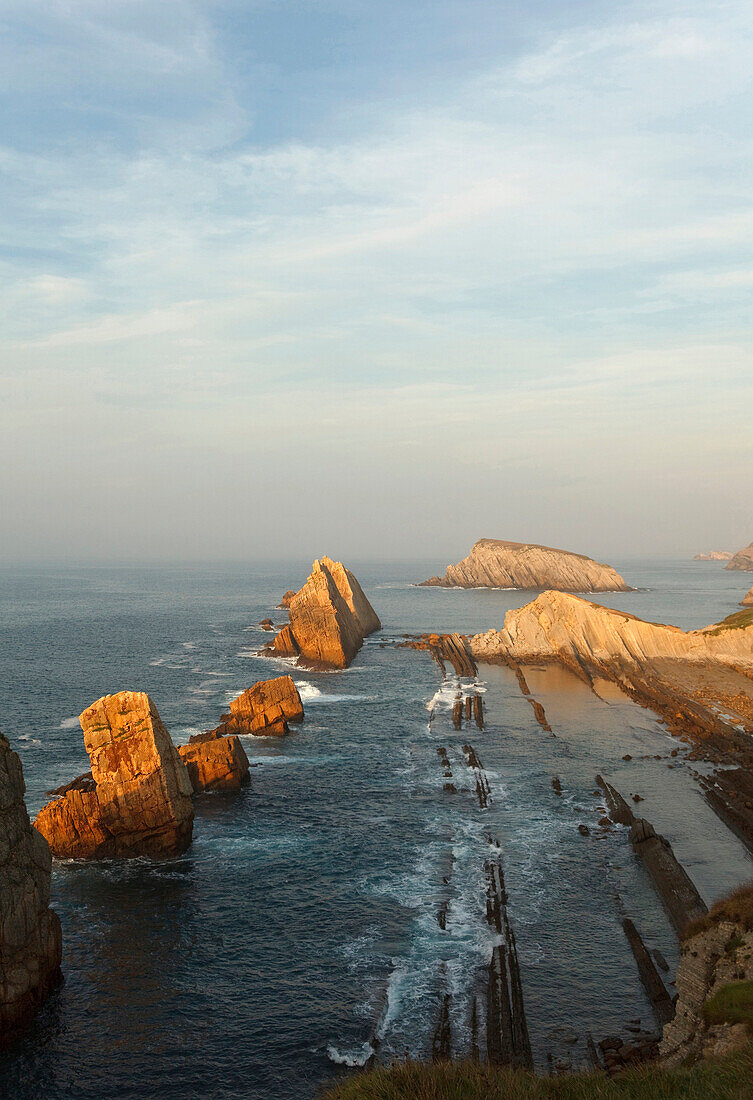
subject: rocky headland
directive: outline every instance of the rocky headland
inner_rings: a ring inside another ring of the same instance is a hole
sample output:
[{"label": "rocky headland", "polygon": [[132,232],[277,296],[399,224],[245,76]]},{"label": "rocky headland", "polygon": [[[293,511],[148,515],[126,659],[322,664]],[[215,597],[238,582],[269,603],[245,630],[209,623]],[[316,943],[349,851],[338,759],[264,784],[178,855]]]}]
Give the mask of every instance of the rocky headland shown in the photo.
[{"label": "rocky headland", "polygon": [[355,576],[340,563],[325,557],[314,562],[310,576],[301,589],[289,601],[289,625],[278,634],[270,650],[275,656],[296,657],[301,664],[317,668],[346,668],[360,649],[365,637],[381,628],[381,624]]},{"label": "rocky headland", "polygon": [[732,552],[712,551],[702,553],[698,553],[693,557],[692,561],[729,561],[733,556]]},{"label": "rocky headland", "polygon": [[737,552],[730,560],[725,568],[728,570],[753,572],[753,541],[751,544]]},{"label": "rocky headland", "polygon": [[753,585],[741,602],[741,605],[745,607],[753,607]]},{"label": "rocky headland", "polygon": [[193,787],[185,766],[148,694],[125,691],[100,698],[79,716],[92,770],[53,793],[59,796],[41,810],[34,823],[57,858],[88,858],[149,856],[166,857],[182,853],[191,843],[194,813],[192,801]]},{"label": "rocky headland", "polygon": [[31,1022],[35,1013],[61,979],[60,967],[62,950],[61,927],[56,913],[50,909],[51,855],[47,842],[31,825],[24,800],[25,789],[21,761],[4,736],[0,733],[0,1048],[12,1044]]},{"label": "rocky headland", "polygon": [[423,582],[421,586],[476,588],[553,589],[571,592],[631,591],[619,573],[610,566],[597,562],[586,556],[545,546],[491,539],[482,539],[475,543],[469,555],[459,563],[448,566],[443,577],[433,577]]}]

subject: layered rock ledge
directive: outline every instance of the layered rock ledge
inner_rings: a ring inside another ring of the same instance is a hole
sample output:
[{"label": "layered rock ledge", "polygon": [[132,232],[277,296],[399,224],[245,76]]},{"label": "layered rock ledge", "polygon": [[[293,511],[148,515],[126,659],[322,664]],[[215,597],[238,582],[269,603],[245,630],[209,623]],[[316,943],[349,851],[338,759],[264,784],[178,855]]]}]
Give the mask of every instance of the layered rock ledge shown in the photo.
[{"label": "layered rock ledge", "polygon": [[57,915],[50,907],[51,856],[47,842],[31,825],[24,800],[25,789],[21,761],[4,736],[0,733],[0,1048],[12,1044],[31,1022],[35,1013],[61,979],[60,967],[62,950],[61,926]]},{"label": "layered rock ledge", "polygon": [[366,636],[381,628],[381,624],[355,576],[340,563],[325,557],[313,563],[312,572],[303,587],[289,601],[289,626],[283,629],[275,640],[272,650],[276,656],[297,657],[301,663],[323,668],[345,668],[350,664]]},{"label": "layered rock ledge", "polygon": [[[304,721],[303,705],[296,685],[290,676],[283,676],[258,682],[230,703],[230,713],[222,716],[220,724],[213,733],[217,736],[240,735],[281,735],[288,732],[288,723]],[[194,735],[189,742],[192,743],[203,735]]]},{"label": "layered rock ledge", "polygon": [[631,591],[629,587],[617,571],[586,556],[545,546],[492,539],[482,539],[475,543],[469,555],[459,563],[448,566],[443,577],[434,577],[422,582],[423,586],[477,588],[552,589],[571,592]]},{"label": "layered rock ledge", "polygon": [[728,563],[725,568],[728,570],[753,572],[753,542],[746,547],[737,552]]},{"label": "layered rock ledge", "polygon": [[91,858],[148,856],[165,857],[182,853],[191,843],[194,813],[191,798],[194,786],[151,698],[145,693],[125,691],[99,699],[79,716],[92,771],[57,791],[59,796],[40,811],[34,823],[57,858]]}]

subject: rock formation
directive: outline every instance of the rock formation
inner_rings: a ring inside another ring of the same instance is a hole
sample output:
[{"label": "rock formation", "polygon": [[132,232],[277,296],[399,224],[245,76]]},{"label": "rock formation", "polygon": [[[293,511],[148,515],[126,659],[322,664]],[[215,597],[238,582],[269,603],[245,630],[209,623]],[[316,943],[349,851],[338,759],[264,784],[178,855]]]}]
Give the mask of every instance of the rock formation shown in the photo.
[{"label": "rock formation", "polygon": [[[287,733],[287,722],[301,722],[304,718],[304,711],[299,693],[291,676],[284,676],[258,682],[230,703],[230,713],[222,716],[220,725],[214,733],[218,736],[239,735],[279,735]],[[190,740],[191,745],[200,738],[194,736]]]},{"label": "rock formation", "polygon": [[178,747],[178,752],[187,770],[194,792],[217,791],[237,791],[248,781],[249,769],[249,761],[238,736],[211,736],[199,741],[193,739],[190,744]]},{"label": "rock formation", "polygon": [[289,609],[292,598],[296,595],[296,591],[291,589],[286,591],[283,596],[281,602],[278,606],[279,609]]},{"label": "rock formation", "polygon": [[708,917],[698,923],[684,940],[676,979],[677,999],[674,1019],[665,1026],[660,1051],[663,1061],[670,1065],[679,1065],[725,1054],[750,1042],[746,1024],[714,1023],[707,1019],[705,1009],[714,994],[730,983],[753,980],[753,933],[750,920],[753,891],[749,888],[741,890],[714,906]]},{"label": "rock formation", "polygon": [[35,1013],[60,980],[61,946],[61,926],[56,913],[49,908],[51,871],[51,857],[47,841],[31,826],[24,800],[25,788],[20,758],[11,749],[7,739],[0,733],[0,1048],[12,1044],[30,1023]]},{"label": "rock formation", "polygon": [[747,607],[753,607],[753,586],[751,588],[741,602],[742,606]]},{"label": "rock formation", "polygon": [[547,591],[522,608],[508,611],[502,631],[493,630],[470,638],[471,651],[477,659],[505,656],[524,663],[539,660],[559,660],[573,667],[598,666],[618,662],[643,666],[662,658],[680,661],[720,663],[753,676],[753,620],[748,612],[740,612],[726,620],[700,630],[685,632],[676,627],[647,622],[630,615],[563,592]]},{"label": "rock formation", "polygon": [[725,568],[729,570],[744,571],[753,572],[753,542],[746,547],[735,554],[728,563]]},{"label": "rock formation", "polygon": [[630,591],[624,580],[612,567],[597,562],[585,556],[544,546],[483,538],[475,543],[469,555],[462,562],[447,567],[444,577],[435,577],[423,582],[424,586],[475,588],[480,587],[528,589],[552,589],[573,592]]},{"label": "rock formation", "polygon": [[193,822],[192,785],[184,765],[150,697],[144,693],[125,691],[99,699],[82,713],[80,720],[92,771],[60,789],[59,796],[40,811],[34,824],[58,858],[90,858],[148,856],[165,857],[183,852],[191,842]]},{"label": "rock formation", "polygon": [[699,553],[694,556],[692,560],[695,561],[729,561],[733,556],[731,552],[710,551],[706,553]]},{"label": "rock formation", "polygon": [[298,656],[300,661],[316,667],[331,668],[346,668],[362,645],[365,636],[379,629],[381,624],[354,575],[339,563],[325,557],[314,562],[312,572],[304,586],[292,597],[289,608],[290,624],[274,639],[273,652],[279,656]]}]

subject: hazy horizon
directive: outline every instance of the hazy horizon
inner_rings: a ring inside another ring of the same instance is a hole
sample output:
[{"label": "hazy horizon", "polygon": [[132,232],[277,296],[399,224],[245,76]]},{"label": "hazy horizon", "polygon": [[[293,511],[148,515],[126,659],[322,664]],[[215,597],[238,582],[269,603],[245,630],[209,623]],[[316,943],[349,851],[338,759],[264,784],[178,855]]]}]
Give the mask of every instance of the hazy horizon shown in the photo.
[{"label": "hazy horizon", "polygon": [[752,327],[753,8],[740,0],[711,4],[535,0],[521,10],[489,0],[72,0],[0,0],[0,227],[0,431],[2,435],[0,562],[134,563],[304,561],[325,553],[348,560],[458,561],[481,536],[544,543],[610,561],[640,556],[685,557],[708,550],[736,551],[753,540]]}]

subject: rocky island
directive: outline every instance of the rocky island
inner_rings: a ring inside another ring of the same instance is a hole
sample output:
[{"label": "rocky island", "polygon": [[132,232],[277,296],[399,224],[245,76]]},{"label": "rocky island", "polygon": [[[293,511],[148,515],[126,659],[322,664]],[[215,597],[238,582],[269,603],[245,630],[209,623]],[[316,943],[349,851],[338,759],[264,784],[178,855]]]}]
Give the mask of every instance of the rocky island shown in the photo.
[{"label": "rocky island", "polygon": [[746,547],[737,552],[730,560],[725,568],[729,570],[753,572],[753,542]]},{"label": "rocky island", "polygon": [[476,588],[554,589],[571,592],[599,592],[631,590],[619,573],[611,567],[579,554],[546,546],[492,539],[482,539],[475,543],[469,555],[459,563],[448,566],[443,577],[433,577],[423,582],[421,586]]},{"label": "rocky island", "polygon": [[31,825],[24,800],[25,789],[21,761],[4,736],[0,733],[0,1049],[10,1046],[31,1022],[35,1013],[61,979],[60,969],[62,946],[60,920],[50,907],[51,858],[48,843]]},{"label": "rocky island", "polygon": [[365,637],[381,628],[381,623],[354,575],[339,562],[324,557],[313,563],[311,574],[305,584],[289,601],[289,625],[278,634],[269,652],[277,656],[298,658],[299,663],[316,668],[346,668],[362,645]]},{"label": "rocky island", "polygon": [[34,823],[57,858],[90,858],[148,856],[166,857],[181,853],[191,844],[194,813],[192,801],[193,787],[187,771],[149,695],[140,692],[124,691],[100,698],[79,716],[92,770],[53,793],[58,796],[40,811]]},{"label": "rocky island", "polygon": [[713,551],[708,552],[695,554],[692,561],[729,561],[733,556],[731,552]]}]

